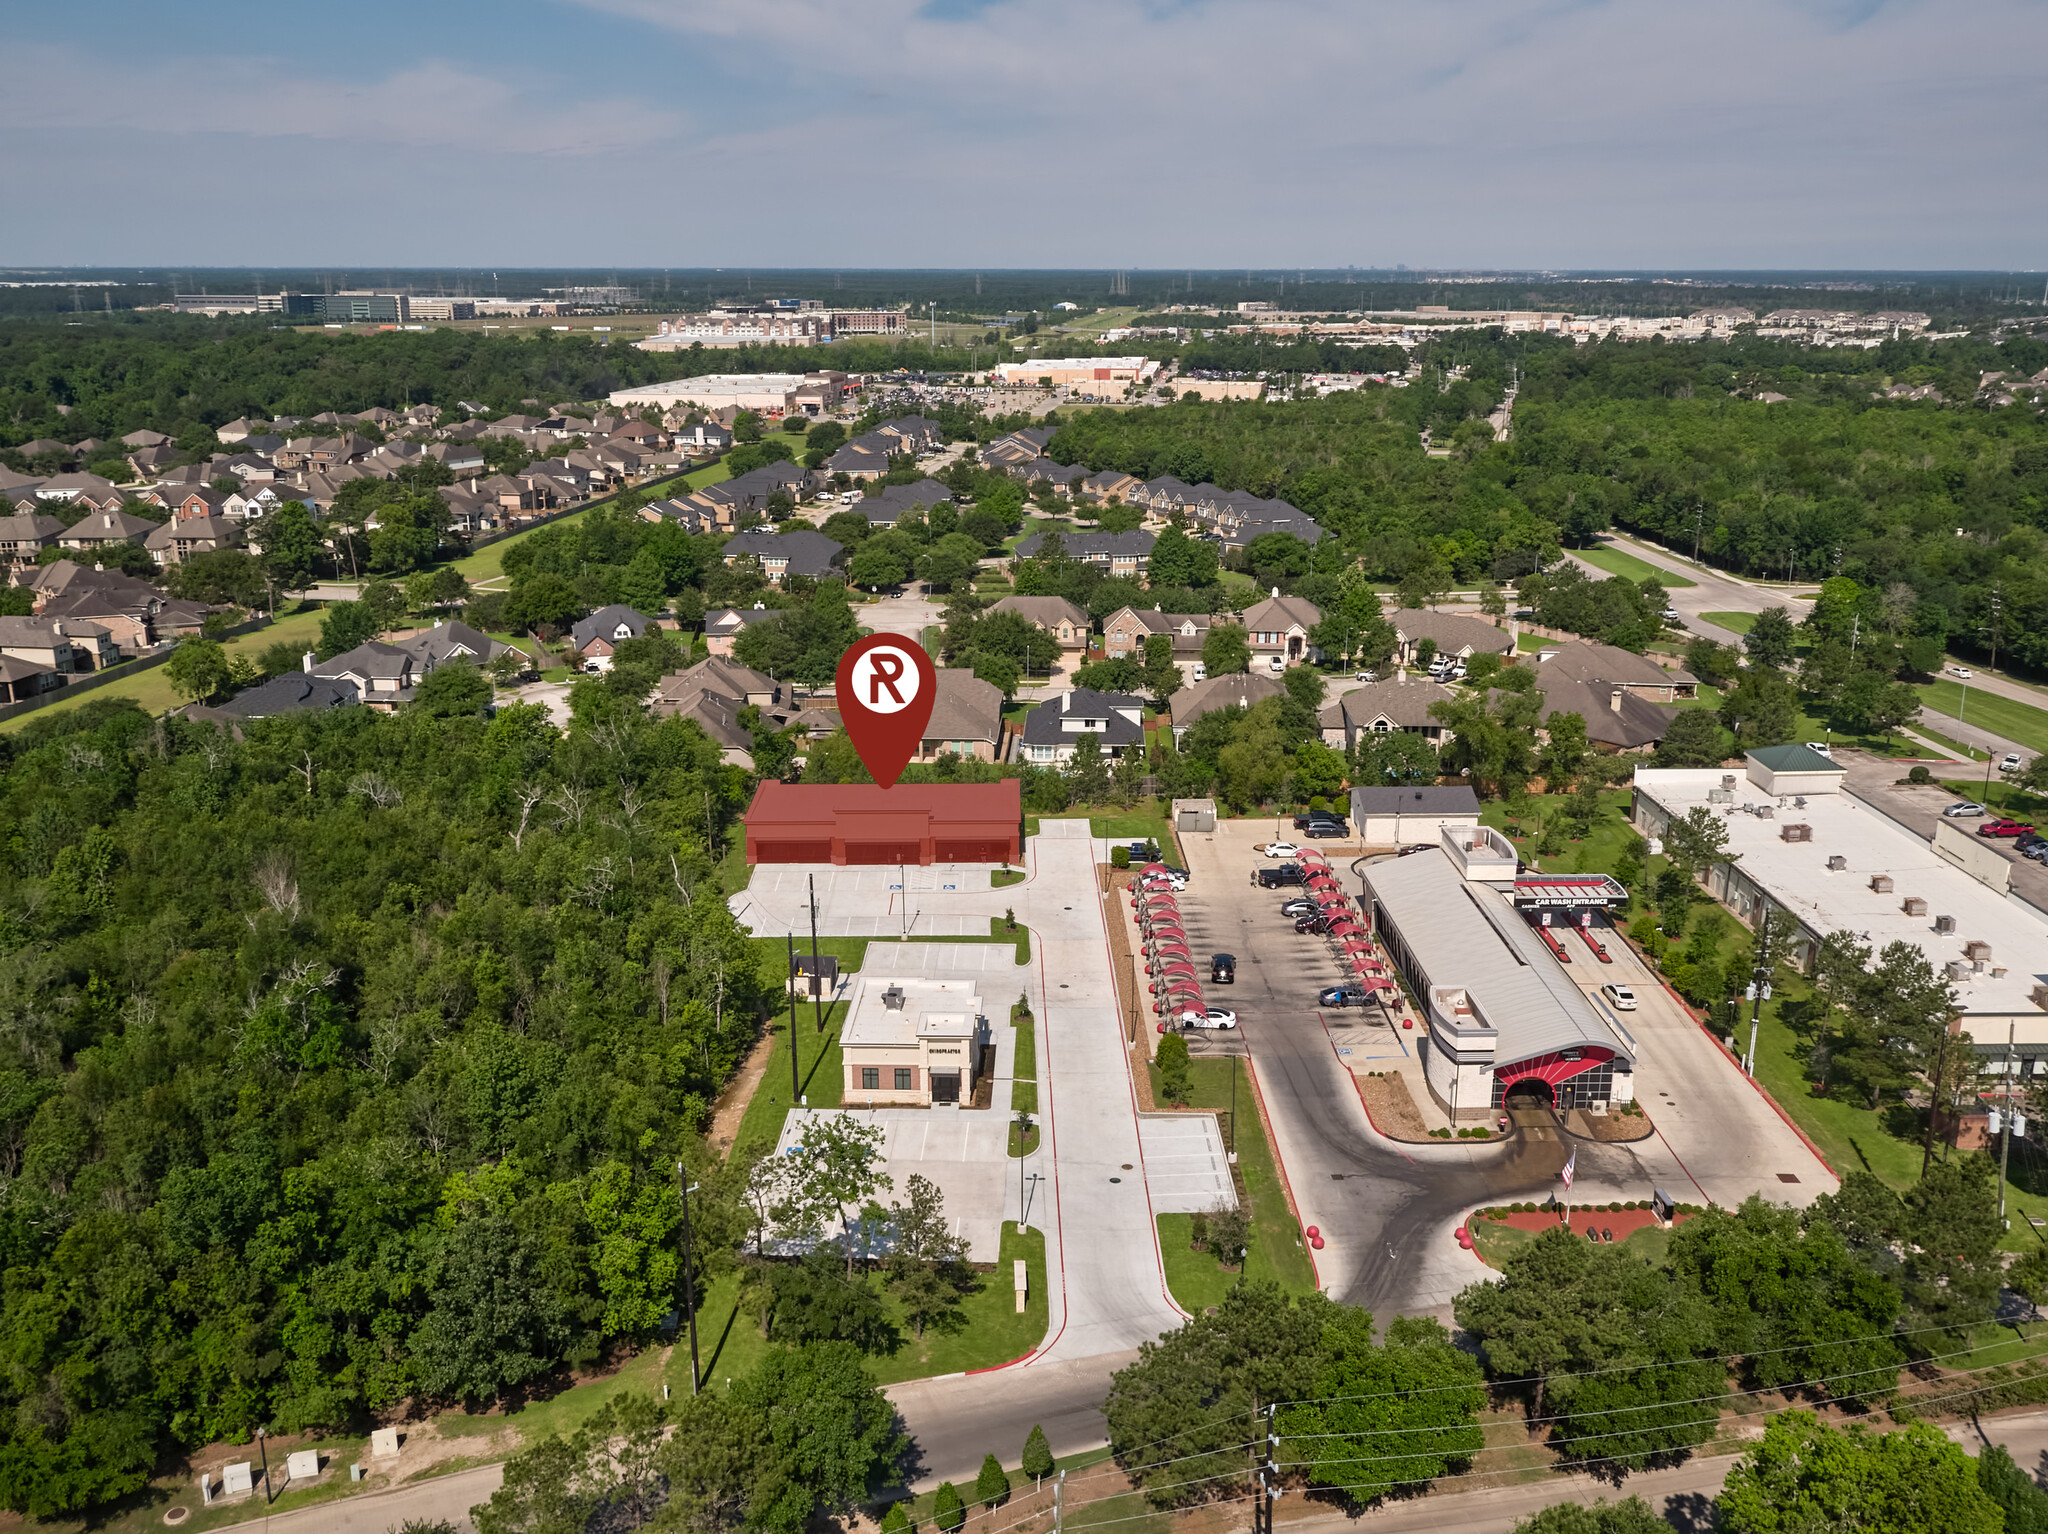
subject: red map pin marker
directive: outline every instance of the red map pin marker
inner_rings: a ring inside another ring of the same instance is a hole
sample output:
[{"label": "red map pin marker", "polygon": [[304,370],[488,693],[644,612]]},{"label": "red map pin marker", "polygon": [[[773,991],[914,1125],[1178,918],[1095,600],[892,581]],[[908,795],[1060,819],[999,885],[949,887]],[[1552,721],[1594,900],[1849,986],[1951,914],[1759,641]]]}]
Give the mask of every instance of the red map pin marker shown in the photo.
[{"label": "red map pin marker", "polygon": [[917,642],[890,634],[871,634],[846,649],[837,667],[836,692],[841,715],[853,744],[878,785],[886,789],[894,785],[921,742],[935,702],[937,672],[930,657]]}]

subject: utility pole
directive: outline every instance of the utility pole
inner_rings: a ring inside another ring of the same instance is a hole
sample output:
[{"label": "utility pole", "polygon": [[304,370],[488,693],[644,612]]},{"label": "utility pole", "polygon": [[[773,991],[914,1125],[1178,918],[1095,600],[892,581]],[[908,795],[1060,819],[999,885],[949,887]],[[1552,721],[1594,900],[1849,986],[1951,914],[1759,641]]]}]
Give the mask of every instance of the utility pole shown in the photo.
[{"label": "utility pole", "polygon": [[1770,976],[1773,972],[1775,956],[1772,950],[1771,935],[1767,916],[1759,914],[1759,947],[1751,981],[1744,995],[1753,1003],[1749,1045],[1743,1065],[1746,1076],[1754,1077],[1754,1061],[1762,1002],[1771,998]]},{"label": "utility pole", "polygon": [[818,937],[817,922],[818,908],[815,893],[815,874],[809,875],[809,909],[811,928],[813,969],[811,979],[813,990],[816,1031],[822,1034],[824,1027],[822,1011],[822,980],[818,949]]},{"label": "utility pole", "polygon": [[1274,1406],[1270,1404],[1263,1408],[1263,1434],[1258,1446],[1259,1461],[1255,1469],[1254,1534],[1273,1534],[1273,1503],[1281,1495],[1277,1466],[1273,1461],[1273,1451],[1278,1441],[1274,1431]]},{"label": "utility pole", "polygon": [[788,968],[791,979],[789,990],[789,1038],[791,1058],[792,1086],[792,1108],[798,1107],[800,1100],[800,1086],[798,1066],[796,995],[793,982],[795,973],[794,936],[792,931],[787,937],[789,963]]},{"label": "utility pole", "polygon": [[689,1193],[696,1190],[688,1181],[684,1162],[677,1161],[677,1173],[681,1205],[684,1276],[684,1305],[688,1325],[692,1366],[692,1396],[698,1395],[700,1374],[693,1277],[693,1248],[689,1207]]},{"label": "utility pole", "polygon": [[1987,625],[1990,649],[1990,662],[1987,669],[1994,674],[1996,670],[1996,657],[1999,632],[1999,622],[2002,604],[2001,593],[1995,585],[1990,594],[1990,615]]}]

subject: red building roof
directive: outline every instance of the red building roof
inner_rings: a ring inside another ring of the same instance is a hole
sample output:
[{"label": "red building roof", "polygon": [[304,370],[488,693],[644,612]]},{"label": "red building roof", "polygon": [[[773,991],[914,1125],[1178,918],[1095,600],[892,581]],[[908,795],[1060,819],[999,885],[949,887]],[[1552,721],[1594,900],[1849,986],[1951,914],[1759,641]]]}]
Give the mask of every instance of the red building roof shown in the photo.
[{"label": "red building roof", "polygon": [[745,817],[748,863],[824,862],[851,864],[1020,861],[1022,832],[1021,788],[1017,779],[982,784],[899,784],[887,790],[872,784],[820,785],[763,781]]}]

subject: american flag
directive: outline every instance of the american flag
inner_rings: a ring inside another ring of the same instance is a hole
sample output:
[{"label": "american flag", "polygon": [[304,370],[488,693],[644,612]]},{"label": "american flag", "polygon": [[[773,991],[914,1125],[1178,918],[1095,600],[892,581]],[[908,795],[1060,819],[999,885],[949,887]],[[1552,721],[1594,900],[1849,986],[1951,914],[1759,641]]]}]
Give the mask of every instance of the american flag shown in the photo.
[{"label": "american flag", "polygon": [[1575,1146],[1561,1173],[1561,1177],[1566,1189],[1569,1190],[1572,1185],[1575,1174],[1576,1149]]}]

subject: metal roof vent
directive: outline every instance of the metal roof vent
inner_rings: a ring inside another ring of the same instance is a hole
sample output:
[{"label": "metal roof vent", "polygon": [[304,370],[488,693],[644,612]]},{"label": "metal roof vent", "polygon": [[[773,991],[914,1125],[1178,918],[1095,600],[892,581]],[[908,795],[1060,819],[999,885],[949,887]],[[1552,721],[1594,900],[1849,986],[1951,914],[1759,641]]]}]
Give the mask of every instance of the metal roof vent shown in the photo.
[{"label": "metal roof vent", "polygon": [[885,1010],[896,1012],[903,1012],[905,1004],[905,994],[898,985],[893,984],[881,994]]}]

